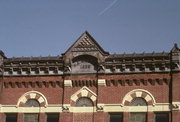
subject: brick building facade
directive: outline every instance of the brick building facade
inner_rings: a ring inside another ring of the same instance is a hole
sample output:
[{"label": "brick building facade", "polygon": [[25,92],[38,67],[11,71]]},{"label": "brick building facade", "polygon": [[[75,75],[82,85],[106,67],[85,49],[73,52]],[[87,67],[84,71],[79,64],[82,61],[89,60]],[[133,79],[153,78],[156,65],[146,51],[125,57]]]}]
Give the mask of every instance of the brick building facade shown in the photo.
[{"label": "brick building facade", "polygon": [[104,50],[93,38],[88,32],[84,32],[66,52],[61,55],[53,57],[23,57],[7,58],[1,50],[0,55],[0,122],[180,122],[180,50],[176,44],[174,46],[169,52],[155,53],[157,52],[149,53],[117,54],[110,54]]}]

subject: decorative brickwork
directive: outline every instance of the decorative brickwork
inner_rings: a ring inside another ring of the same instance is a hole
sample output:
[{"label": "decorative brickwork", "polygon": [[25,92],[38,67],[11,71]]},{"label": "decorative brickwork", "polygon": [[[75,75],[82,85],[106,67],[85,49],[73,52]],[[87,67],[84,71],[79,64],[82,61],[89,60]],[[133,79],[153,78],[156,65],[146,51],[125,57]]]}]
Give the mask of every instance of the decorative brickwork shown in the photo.
[{"label": "decorative brickwork", "polygon": [[151,93],[147,91],[142,89],[133,89],[135,90],[128,92],[130,93],[127,93],[123,100],[122,104],[125,105],[127,105],[128,107],[129,103],[131,103],[133,99],[138,97],[143,98],[144,98],[144,99],[148,104],[149,105],[153,105],[154,104],[155,106],[155,102],[156,104],[154,97],[150,94]]},{"label": "decorative brickwork", "polygon": [[24,107],[26,102],[30,99],[34,99],[38,101],[41,107],[46,106],[48,105],[47,101],[44,95],[43,95],[39,92],[35,91],[32,91],[28,92],[23,95],[22,95],[17,104],[17,106],[22,107]]},{"label": "decorative brickwork", "polygon": [[85,86],[79,90],[71,96],[72,104],[70,105],[74,106],[77,100],[82,97],[86,97],[90,99],[91,99],[95,106],[96,102],[97,96],[95,93]]},{"label": "decorative brickwork", "polygon": [[6,122],[12,115],[17,122],[24,122],[25,115],[32,114],[38,116],[38,122],[45,122],[48,114],[55,114],[58,119],[59,116],[59,122],[111,122],[109,118],[118,117],[124,120],[122,122],[128,122],[134,117],[141,115],[136,113],[141,113],[144,118],[143,120],[147,122],[156,122],[155,119],[159,116],[164,115],[169,118],[169,122],[179,122],[180,116],[180,96],[179,92],[180,86],[180,50],[176,43],[174,47],[168,52],[136,53],[130,54],[111,54],[103,50],[103,49],[88,32],[84,32],[63,55],[43,57],[18,57],[8,58],[0,49],[0,121]]}]

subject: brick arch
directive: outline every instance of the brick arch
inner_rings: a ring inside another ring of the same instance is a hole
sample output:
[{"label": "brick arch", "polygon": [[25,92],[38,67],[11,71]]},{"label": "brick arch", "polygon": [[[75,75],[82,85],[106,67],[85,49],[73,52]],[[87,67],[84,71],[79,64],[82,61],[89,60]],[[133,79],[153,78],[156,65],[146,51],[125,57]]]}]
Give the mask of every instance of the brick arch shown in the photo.
[{"label": "brick arch", "polygon": [[18,107],[24,107],[26,102],[30,99],[34,99],[37,100],[40,105],[40,107],[44,107],[47,106],[48,102],[47,104],[47,100],[43,94],[37,91],[30,91],[28,92],[27,92],[20,97],[17,104]]},{"label": "brick arch", "polygon": [[75,106],[76,102],[79,98],[86,97],[90,99],[93,103],[95,105],[97,97],[97,95],[85,86],[79,90],[71,96],[71,105],[74,106]]},{"label": "brick arch", "polygon": [[131,103],[134,98],[139,97],[143,98],[147,103],[149,105],[154,105],[156,103],[154,98],[152,94],[146,90],[142,89],[136,89],[134,90],[133,90],[127,93],[123,99],[122,104],[123,105],[127,106]]}]

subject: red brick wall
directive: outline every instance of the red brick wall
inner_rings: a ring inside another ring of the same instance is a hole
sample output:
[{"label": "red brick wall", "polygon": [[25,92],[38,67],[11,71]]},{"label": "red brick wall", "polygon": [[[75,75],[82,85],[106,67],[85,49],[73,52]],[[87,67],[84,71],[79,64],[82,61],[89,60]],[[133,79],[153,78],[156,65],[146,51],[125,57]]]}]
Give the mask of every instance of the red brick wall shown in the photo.
[{"label": "red brick wall", "polygon": [[[111,104],[116,103],[121,103],[125,95],[130,91],[134,89],[144,89],[150,92],[155,98],[156,102],[164,103],[165,101],[167,104],[169,95],[168,90],[168,86],[165,82],[161,85],[157,84],[156,82],[154,86],[148,82],[147,85],[140,83],[140,85],[132,84],[133,85],[126,84],[123,86],[119,84],[117,86],[115,85],[110,84],[109,86],[103,87],[99,87],[98,90],[96,86],[87,87],[91,90],[97,94],[98,94],[98,102],[101,103],[107,103]],[[10,87],[8,88],[3,88],[3,90],[1,93],[1,98],[2,96],[1,103],[4,104],[17,104],[19,98],[25,93],[33,90],[41,92],[46,97],[49,104],[61,104],[63,99],[65,104],[70,104],[70,99],[71,95],[72,95],[82,87],[75,87],[69,88],[65,87],[64,92],[64,98],[62,98],[63,96],[63,88],[58,86],[54,87],[50,85],[48,88],[44,86],[41,87],[43,88],[40,88],[36,86],[34,88],[30,87],[26,88],[22,87],[22,88],[15,87],[15,88]],[[104,79],[111,80],[135,79],[152,79],[161,78],[161,79],[165,78],[169,79],[169,74],[142,74],[136,75],[138,74],[133,74],[131,75],[109,75],[99,76],[99,79],[103,78]],[[4,82],[10,82],[8,81],[15,82],[24,82],[33,81],[31,82],[40,81],[63,81],[61,77],[14,77],[12,78],[6,78],[5,77]],[[94,75],[80,75],[78,76],[71,76],[65,77],[65,79],[78,80],[96,80],[97,83],[97,77]],[[179,76],[178,78],[174,78],[174,82],[178,82]],[[179,96],[174,97],[174,99],[176,99],[180,98]],[[180,86],[180,85],[175,85],[175,87],[179,88]],[[16,95],[13,94],[16,93]],[[108,95],[108,100],[107,98]]]},{"label": "red brick wall", "polygon": [[[102,101],[105,103],[110,103],[114,104],[117,103],[121,103],[126,94],[131,91],[135,89],[143,89],[149,91],[154,97],[156,101],[156,102],[163,103],[168,103],[169,95],[169,89],[168,84],[164,83],[164,81],[162,85],[159,85],[156,81],[155,85],[151,85],[148,81],[146,86],[142,83],[139,84],[141,85],[131,84],[133,85],[128,85],[126,82],[124,86],[123,86],[119,84],[117,85],[110,84],[110,85],[105,87],[101,87],[101,89],[98,89],[99,93],[98,99],[102,99],[98,101]],[[165,78],[170,79],[169,74],[149,74],[139,75],[135,74],[137,75],[113,75],[109,76],[107,75],[99,77],[104,79],[111,80],[120,80],[131,79],[129,80],[138,79],[152,79],[161,78],[161,79]]]},{"label": "red brick wall", "polygon": [[4,120],[4,113],[0,113],[0,122],[3,122]]},{"label": "red brick wall", "polygon": [[[17,87],[11,88],[13,87],[3,88],[3,89],[1,93],[1,104],[7,104],[16,105],[20,97],[27,92],[32,91],[37,91],[41,93],[47,98],[48,104],[62,104],[63,88],[57,85],[54,87],[50,85],[47,87],[46,88],[43,84],[41,89],[36,84],[35,87],[31,87],[29,84],[28,88],[26,88],[23,86],[20,88],[16,86]],[[24,77],[20,78],[18,77],[16,78],[6,78],[5,77],[4,82],[10,82],[8,81],[15,82],[26,82],[33,81],[31,82],[40,81],[59,81],[63,82],[61,78],[59,77]]]},{"label": "red brick wall", "polygon": [[172,114],[172,122],[179,122],[180,120],[180,111],[173,111]]},{"label": "red brick wall", "polygon": [[23,113],[18,113],[17,120],[17,122],[23,122]]},{"label": "red brick wall", "polygon": [[119,85],[115,87],[113,86],[108,87],[104,87],[98,90],[102,92],[99,92],[99,96],[102,96],[97,98],[102,100],[98,100],[101,101],[107,104],[107,103],[109,104],[113,104],[118,103],[120,104],[127,93],[135,89],[143,89],[149,91],[154,97],[156,101],[156,102],[163,103],[168,103],[168,86],[166,84],[160,85],[157,84],[153,86],[150,85],[146,86],[141,85],[139,86],[121,86]]},{"label": "red brick wall", "polygon": [[40,113],[39,116],[39,122],[46,122],[46,114],[44,113]]},{"label": "red brick wall", "polygon": [[60,115],[60,121],[58,122],[73,122],[73,113],[69,113],[66,112],[62,113]]},{"label": "red brick wall", "polygon": [[[64,87],[64,99],[63,97],[64,101],[64,104],[70,104],[72,102],[70,98],[72,98],[70,97],[84,86],[79,87],[81,86],[75,87],[77,86],[73,87]],[[89,80],[94,81],[92,80],[96,81],[97,79],[96,75],[75,75],[73,76],[66,76],[65,79],[68,80],[75,80],[73,81],[77,80],[78,81],[79,80],[84,81],[88,81]],[[87,86],[90,90],[97,94],[97,88],[94,86]]]},{"label": "red brick wall", "polygon": [[180,92],[179,94],[180,88],[180,73],[177,73],[173,74],[173,93],[172,91],[173,95],[173,101],[175,102],[180,101]]},{"label": "red brick wall", "polygon": [[[173,102],[180,102],[180,91],[179,93],[180,89],[180,73],[174,73],[173,75],[172,88],[173,86],[172,91],[173,89],[172,94],[173,98],[172,99]],[[176,111],[172,111],[172,122],[179,122],[180,120],[180,111],[174,110]]]},{"label": "red brick wall", "polygon": [[124,112],[123,115],[123,122],[129,122],[129,112]]},{"label": "red brick wall", "polygon": [[154,113],[152,112],[148,112],[147,115],[147,119],[148,121],[146,122],[155,122],[154,119]]},{"label": "red brick wall", "polygon": [[[134,83],[130,85],[131,84],[125,83],[124,85],[118,84],[114,84],[110,83],[109,85],[105,86],[88,86],[89,89],[98,95],[98,103],[113,104],[121,104],[123,99],[127,93],[135,89],[143,89],[149,91],[154,97],[157,103],[168,103],[169,97],[169,86],[164,81],[163,84],[159,84],[156,82],[153,86],[151,83],[147,82],[147,84],[140,83],[139,85],[138,85]],[[37,91],[41,93],[46,97],[49,104],[62,104],[62,102],[65,104],[71,104],[71,96],[80,89],[82,88],[82,86],[68,87],[59,86],[54,87],[50,85],[49,86],[49,87],[42,86],[42,88],[36,87],[38,86],[33,87],[29,86],[28,88],[22,87],[21,88],[17,87],[11,88],[13,87],[4,88],[2,89],[1,94],[1,104],[9,105],[11,104],[16,105],[18,101],[19,98],[25,93],[32,90]],[[131,74],[127,75],[102,75],[97,77],[96,75],[84,75],[66,76],[64,79],[77,80],[95,80],[97,83],[97,79],[106,79],[107,83],[112,80],[123,80],[130,79],[128,80],[139,79],[156,79],[160,78],[161,79],[165,78],[166,79],[170,79],[170,78],[169,74]],[[4,77],[3,82],[26,82],[33,81],[31,82],[42,81],[59,81],[63,82],[63,77],[57,76],[58,77],[52,76],[54,77],[13,77],[5,78]],[[174,74],[173,77],[173,100],[176,101],[180,101],[180,94],[177,94],[177,90],[178,92],[180,88],[180,74]],[[109,118],[109,114],[104,112],[95,112],[94,114],[90,113],[92,114],[92,118],[94,122],[108,122]],[[60,122],[71,122],[75,119],[77,114],[76,115],[73,113],[64,112],[60,113]],[[180,116],[179,112],[175,111],[174,113],[173,111],[173,122],[178,122]],[[154,113],[148,113],[148,122],[153,122],[154,117]],[[44,122],[45,118],[45,113],[41,113],[39,117],[40,122]],[[129,113],[123,113],[124,117],[123,116],[125,122],[129,121]],[[20,113],[18,115],[18,122],[22,122],[23,115],[24,114]],[[2,121],[3,115],[4,114],[0,114],[0,121]]]},{"label": "red brick wall", "polygon": [[98,113],[94,113],[94,121],[92,122],[108,122],[109,120],[109,118],[108,113],[102,112],[96,112]]}]

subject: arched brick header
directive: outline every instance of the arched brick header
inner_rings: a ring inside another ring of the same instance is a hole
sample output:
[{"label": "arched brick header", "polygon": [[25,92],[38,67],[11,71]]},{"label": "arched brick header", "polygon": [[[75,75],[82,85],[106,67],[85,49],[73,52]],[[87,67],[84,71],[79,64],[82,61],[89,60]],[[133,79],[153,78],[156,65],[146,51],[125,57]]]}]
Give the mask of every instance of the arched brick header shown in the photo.
[{"label": "arched brick header", "polygon": [[43,94],[37,91],[30,91],[26,93],[21,96],[18,101],[17,106],[20,107],[24,107],[25,103],[30,99],[34,99],[38,101],[40,105],[40,107],[43,107],[48,105],[47,100]]},{"label": "arched brick header", "polygon": [[128,106],[132,101],[134,98],[139,97],[144,98],[144,99],[147,103],[149,105],[154,105],[156,103],[154,98],[152,94],[146,90],[142,89],[137,89],[133,90],[127,93],[124,98],[122,102],[122,105]]},{"label": "arched brick header", "polygon": [[91,99],[91,100],[93,103],[95,105],[97,97],[97,95],[92,91],[85,86],[79,90],[71,96],[71,99],[72,103],[71,101],[72,106],[74,106],[77,100],[82,97],[86,97],[90,99]]}]

